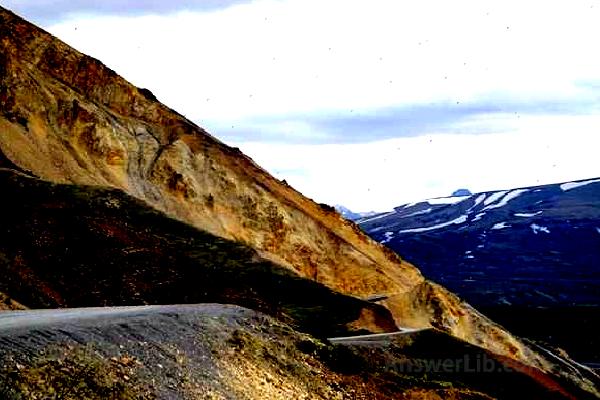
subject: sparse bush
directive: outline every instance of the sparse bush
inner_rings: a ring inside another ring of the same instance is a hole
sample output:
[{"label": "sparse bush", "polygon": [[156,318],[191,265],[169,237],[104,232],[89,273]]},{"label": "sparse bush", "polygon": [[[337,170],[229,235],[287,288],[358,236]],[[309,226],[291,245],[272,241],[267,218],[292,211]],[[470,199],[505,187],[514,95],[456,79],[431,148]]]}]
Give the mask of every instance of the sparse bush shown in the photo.
[{"label": "sparse bush", "polygon": [[319,203],[320,208],[327,212],[336,212],[335,208],[334,207],[329,205],[325,203]]}]

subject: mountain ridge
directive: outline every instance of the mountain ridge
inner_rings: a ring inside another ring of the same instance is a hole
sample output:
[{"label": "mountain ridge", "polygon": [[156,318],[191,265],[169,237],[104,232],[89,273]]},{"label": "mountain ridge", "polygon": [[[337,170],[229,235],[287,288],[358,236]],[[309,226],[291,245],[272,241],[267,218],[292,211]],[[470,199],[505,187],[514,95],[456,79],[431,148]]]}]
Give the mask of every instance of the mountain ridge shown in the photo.
[{"label": "mountain ridge", "polygon": [[406,256],[410,261],[419,265],[425,276],[441,283],[513,332],[565,349],[575,358],[590,365],[597,365],[600,352],[600,343],[593,327],[600,313],[599,279],[596,267],[600,262],[600,182],[597,177],[588,179],[480,193],[456,199],[447,198],[444,205],[439,199],[398,206],[391,212],[369,219],[358,220],[361,227],[375,239]]},{"label": "mountain ridge", "polygon": [[[396,207],[393,212],[371,219],[367,218],[357,221],[362,228],[374,238],[401,253],[410,255],[411,260],[419,264],[430,277],[442,281],[474,303],[487,306],[497,303],[501,297],[506,304],[543,306],[577,304],[600,305],[600,299],[594,289],[600,282],[594,278],[593,266],[600,262],[600,232],[600,204],[597,199],[600,192],[600,179],[594,178],[553,184],[478,193],[466,197],[438,199],[432,203],[428,200]],[[546,281],[556,274],[571,278],[537,288],[544,293],[524,298],[518,296],[532,291],[517,288],[521,282],[529,281],[533,283],[540,271],[544,271]],[[430,253],[427,248],[443,246],[449,243],[453,246],[443,252]],[[451,270],[443,266],[446,262],[454,266]],[[488,292],[477,295],[478,287]],[[520,281],[510,281],[512,275]],[[480,274],[486,270],[486,277]]]}]

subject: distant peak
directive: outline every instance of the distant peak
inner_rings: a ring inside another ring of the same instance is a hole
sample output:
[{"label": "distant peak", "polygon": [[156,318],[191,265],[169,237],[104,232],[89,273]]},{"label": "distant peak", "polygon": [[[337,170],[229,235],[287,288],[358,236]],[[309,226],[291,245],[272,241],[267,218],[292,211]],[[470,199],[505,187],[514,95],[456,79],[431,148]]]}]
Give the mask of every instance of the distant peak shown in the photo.
[{"label": "distant peak", "polygon": [[454,197],[467,196],[471,196],[472,194],[472,192],[468,189],[461,188],[453,192],[451,196]]}]

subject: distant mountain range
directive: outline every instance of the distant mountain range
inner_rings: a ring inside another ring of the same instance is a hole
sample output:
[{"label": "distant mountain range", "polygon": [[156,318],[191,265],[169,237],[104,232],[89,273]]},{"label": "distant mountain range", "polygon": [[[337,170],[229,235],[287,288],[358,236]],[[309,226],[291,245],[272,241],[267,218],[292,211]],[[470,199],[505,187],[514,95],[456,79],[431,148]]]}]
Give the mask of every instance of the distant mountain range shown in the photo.
[{"label": "distant mountain range", "polygon": [[346,207],[342,205],[335,205],[334,207],[337,212],[345,218],[349,220],[354,221],[364,218],[379,214],[379,213],[375,211],[365,212],[354,212]]},{"label": "distant mountain range", "polygon": [[425,276],[445,285],[476,306],[507,305],[546,306],[600,305],[600,275],[597,270],[600,265],[600,179],[480,193],[472,195],[433,199],[397,207],[392,211],[356,220],[364,231],[376,240],[388,246],[420,267]]}]

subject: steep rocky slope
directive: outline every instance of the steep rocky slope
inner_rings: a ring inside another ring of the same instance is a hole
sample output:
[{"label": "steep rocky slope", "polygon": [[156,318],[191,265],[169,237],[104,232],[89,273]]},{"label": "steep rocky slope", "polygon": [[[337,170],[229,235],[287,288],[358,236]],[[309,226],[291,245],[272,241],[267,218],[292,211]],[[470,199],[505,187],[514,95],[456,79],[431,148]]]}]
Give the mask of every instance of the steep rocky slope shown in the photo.
[{"label": "steep rocky slope", "polygon": [[[284,183],[276,180],[236,149],[226,146],[186,119],[159,103],[149,91],[132,86],[98,61],[82,54],[9,12],[0,10],[0,160],[4,165],[50,182],[104,186],[121,190],[188,224],[222,238],[238,241],[256,249],[261,257],[344,294],[362,298],[379,297],[381,305],[388,307],[397,325],[419,327],[432,325],[476,345],[545,370],[551,370],[552,364],[441,287],[424,280],[417,269],[365,235],[353,224],[345,221],[333,210],[310,201]],[[7,257],[7,267],[26,281],[32,275],[21,265],[21,257]],[[86,270],[93,264],[84,264],[77,277],[81,283],[89,279]],[[112,236],[112,226],[97,221],[97,229],[106,229]],[[57,300],[63,295],[59,292],[40,292]],[[147,276],[141,271],[137,283],[143,287]],[[206,290],[208,286],[204,283],[197,290]]]},{"label": "steep rocky slope", "polygon": [[42,178],[53,181],[117,187],[184,221],[223,237],[238,240],[249,244],[289,267],[341,291],[359,295],[367,295],[374,292],[403,292],[424,280],[419,272],[356,231],[353,225],[344,223],[335,212],[328,212],[270,176],[237,150],[224,145],[192,123],[156,101],[149,92],[132,86],[98,61],[75,51],[56,39],[10,14],[2,12],[0,74],[3,86],[0,95],[3,118],[0,125],[3,131],[0,148],[12,162]]},{"label": "steep rocky slope", "polygon": [[392,331],[397,328],[388,310],[381,306],[335,292],[318,283],[300,276],[259,256],[252,248],[199,230],[173,219],[116,189],[76,185],[53,184],[15,172],[0,169],[0,188],[11,195],[0,197],[0,275],[0,291],[31,308],[48,308],[215,302],[237,304],[270,314],[304,331],[323,336],[348,333],[353,330]]}]

